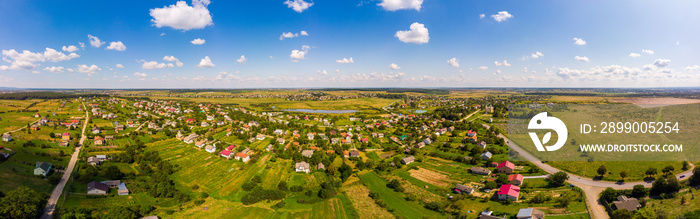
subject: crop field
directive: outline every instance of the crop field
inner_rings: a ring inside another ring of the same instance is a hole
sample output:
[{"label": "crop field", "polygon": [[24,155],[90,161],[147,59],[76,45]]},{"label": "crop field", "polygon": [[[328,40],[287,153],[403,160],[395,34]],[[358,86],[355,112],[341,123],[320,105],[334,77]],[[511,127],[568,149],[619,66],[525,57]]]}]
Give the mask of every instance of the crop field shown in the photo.
[{"label": "crop field", "polygon": [[[14,141],[10,142],[4,142],[0,145],[17,152],[4,162],[0,163],[0,191],[6,192],[22,185],[27,186],[39,192],[50,193],[53,187],[44,178],[33,176],[35,163],[39,161],[52,163],[54,167],[59,166],[66,166],[73,148],[62,148],[55,146],[45,148],[39,147],[26,147],[22,146],[23,141]],[[66,156],[58,158],[59,150],[63,150]],[[7,153],[11,153],[9,150],[3,150]],[[51,174],[61,174],[55,172]]]},{"label": "crop field", "polygon": [[352,203],[352,206],[356,209],[362,209],[358,213],[360,218],[393,218],[393,216],[385,209],[376,204],[374,200],[369,197],[370,190],[365,186],[360,183],[355,183],[346,186],[345,185],[343,189]]},{"label": "crop field", "polygon": [[694,197],[694,193],[695,195],[699,191],[691,189],[691,192],[685,192],[677,194],[673,198],[667,199],[648,199],[647,202],[646,207],[652,209],[657,212],[665,212],[668,216],[668,218],[677,218],[683,215],[684,213],[693,211],[694,210],[700,209],[700,199]]},{"label": "crop field", "polygon": [[372,192],[377,192],[381,200],[382,200],[386,203],[388,208],[395,210],[393,213],[397,216],[408,218],[418,218],[429,217],[431,218],[440,217],[440,214],[424,208],[419,203],[414,201],[412,202],[406,201],[401,193],[398,193],[386,187],[387,182],[373,172],[369,172],[360,176],[360,178]]}]

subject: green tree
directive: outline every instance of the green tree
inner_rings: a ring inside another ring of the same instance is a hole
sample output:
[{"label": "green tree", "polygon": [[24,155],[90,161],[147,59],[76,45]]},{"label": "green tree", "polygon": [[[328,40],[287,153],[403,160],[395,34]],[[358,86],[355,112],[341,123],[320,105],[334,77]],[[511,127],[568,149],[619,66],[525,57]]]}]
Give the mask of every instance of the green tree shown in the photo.
[{"label": "green tree", "polygon": [[667,180],[667,184],[665,189],[665,193],[669,194],[673,193],[678,192],[681,187],[681,186],[675,177],[669,177]]},{"label": "green tree", "polygon": [[124,174],[120,171],[118,167],[114,166],[107,166],[105,169],[104,176],[112,180],[120,180],[123,178]]},{"label": "green tree", "polygon": [[549,181],[558,185],[562,185],[566,182],[565,181],[569,179],[569,178],[568,174],[562,171],[560,171],[556,173],[549,176],[548,179]]},{"label": "green tree", "polygon": [[695,186],[700,184],[700,167],[695,167],[693,170],[693,175],[690,177],[689,182],[691,186]]},{"label": "green tree", "polygon": [[665,192],[666,190],[667,183],[665,178],[661,177],[658,177],[652,184],[652,186],[649,192],[651,196],[652,195],[660,195],[660,194]]},{"label": "green tree", "polygon": [[615,210],[612,214],[612,218],[619,219],[632,219],[634,215],[633,214],[633,213],[628,211],[624,209],[617,209],[619,210]]},{"label": "green tree", "polygon": [[657,173],[657,169],[653,168],[648,168],[650,169],[646,170],[645,174],[651,177],[652,176],[656,175]]},{"label": "green tree", "polygon": [[348,165],[345,163],[344,162],[338,170],[340,172],[341,176],[341,180],[344,181],[345,181],[351,176],[352,172],[352,168]]},{"label": "green tree", "polygon": [[286,181],[283,181],[279,182],[277,187],[278,187],[279,190],[283,191],[287,191],[288,188],[287,185]]},{"label": "green tree", "polygon": [[8,192],[4,198],[0,199],[0,218],[36,218],[40,214],[45,200],[45,196],[35,191],[23,186],[21,186],[9,192]]},{"label": "green tree", "polygon": [[602,165],[598,168],[597,172],[599,176],[600,175],[601,177],[607,173],[607,170],[605,166],[603,165]]},{"label": "green tree", "polygon": [[646,196],[647,194],[647,190],[643,185],[639,184],[637,186],[636,184],[633,188],[631,196],[636,198],[639,199],[640,199]]},{"label": "green tree", "polygon": [[618,192],[612,188],[608,187],[600,194],[600,198],[604,199],[609,202],[616,200],[617,196],[618,196]]},{"label": "green tree", "polygon": [[689,165],[688,161],[683,161],[682,164],[682,170],[684,170],[684,171],[689,169]]},{"label": "green tree", "polygon": [[657,215],[654,209],[648,208],[641,208],[635,212],[635,218],[644,219],[653,219],[657,218]]},{"label": "green tree", "polygon": [[672,165],[670,165],[666,166],[663,170],[662,168],[662,171],[664,174],[665,175],[671,174],[675,169]]},{"label": "green tree", "polygon": [[114,219],[129,219],[138,218],[139,216],[137,213],[126,207],[120,206],[115,207],[111,208],[105,216],[105,218]]},{"label": "green tree", "polygon": [[619,172],[619,174],[623,181],[625,180],[623,179],[627,177],[627,171],[626,171],[622,170],[624,171]]}]

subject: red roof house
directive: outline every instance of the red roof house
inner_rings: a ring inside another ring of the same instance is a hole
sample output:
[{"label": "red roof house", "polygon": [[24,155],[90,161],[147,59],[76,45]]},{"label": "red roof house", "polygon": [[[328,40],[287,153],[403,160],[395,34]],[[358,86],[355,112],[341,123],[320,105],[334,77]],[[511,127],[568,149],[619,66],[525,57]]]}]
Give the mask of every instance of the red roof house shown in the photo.
[{"label": "red roof house", "polygon": [[509,199],[515,201],[517,201],[519,196],[520,188],[520,187],[514,185],[508,184],[501,186],[497,194],[499,200],[505,200]]},{"label": "red roof house", "polygon": [[518,186],[522,184],[524,177],[523,175],[519,174],[508,175],[508,182],[509,180],[510,184],[517,185],[519,185]]},{"label": "red roof house", "polygon": [[500,163],[499,164],[496,168],[498,173],[505,173],[509,174],[513,173],[515,166],[512,162],[506,161]]}]

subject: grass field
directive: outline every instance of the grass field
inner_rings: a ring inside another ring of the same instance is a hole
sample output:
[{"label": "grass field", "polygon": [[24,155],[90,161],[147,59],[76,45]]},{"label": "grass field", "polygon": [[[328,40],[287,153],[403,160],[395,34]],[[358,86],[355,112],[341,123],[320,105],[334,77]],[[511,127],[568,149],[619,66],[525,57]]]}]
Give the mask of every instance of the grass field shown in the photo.
[{"label": "grass field", "polygon": [[406,201],[401,193],[398,193],[386,187],[387,182],[373,172],[369,172],[360,176],[360,178],[372,192],[377,192],[381,200],[382,200],[387,204],[387,208],[395,210],[393,213],[397,216],[405,218],[420,218],[427,217],[432,218],[445,217],[436,212],[427,209],[417,202],[412,202]]},{"label": "grass field", "polygon": [[[686,192],[678,194],[673,198],[669,199],[648,199],[647,203],[645,208],[649,208],[658,211],[662,211],[666,213],[668,218],[677,218],[685,213],[700,209],[700,198],[695,198],[694,195],[696,194],[700,195],[700,193],[696,190],[690,190],[693,192]],[[685,199],[685,203],[681,203],[681,199]]]}]

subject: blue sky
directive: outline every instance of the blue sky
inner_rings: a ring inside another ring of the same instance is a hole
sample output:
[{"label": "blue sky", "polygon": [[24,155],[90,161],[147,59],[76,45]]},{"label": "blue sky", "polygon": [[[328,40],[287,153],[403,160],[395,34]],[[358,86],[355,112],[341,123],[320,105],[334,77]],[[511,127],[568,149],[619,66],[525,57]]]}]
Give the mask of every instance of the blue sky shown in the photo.
[{"label": "blue sky", "polygon": [[[700,8],[697,1],[477,1],[447,0],[317,1],[296,0],[282,1],[219,1],[215,0],[177,1],[40,1],[9,0],[0,2],[0,47],[3,59],[0,63],[0,87],[78,88],[235,88],[302,87],[652,87],[697,86],[700,82],[700,40],[700,14],[692,10]],[[202,39],[204,44],[193,44],[194,39]],[[282,37],[286,32],[291,38]]]}]

